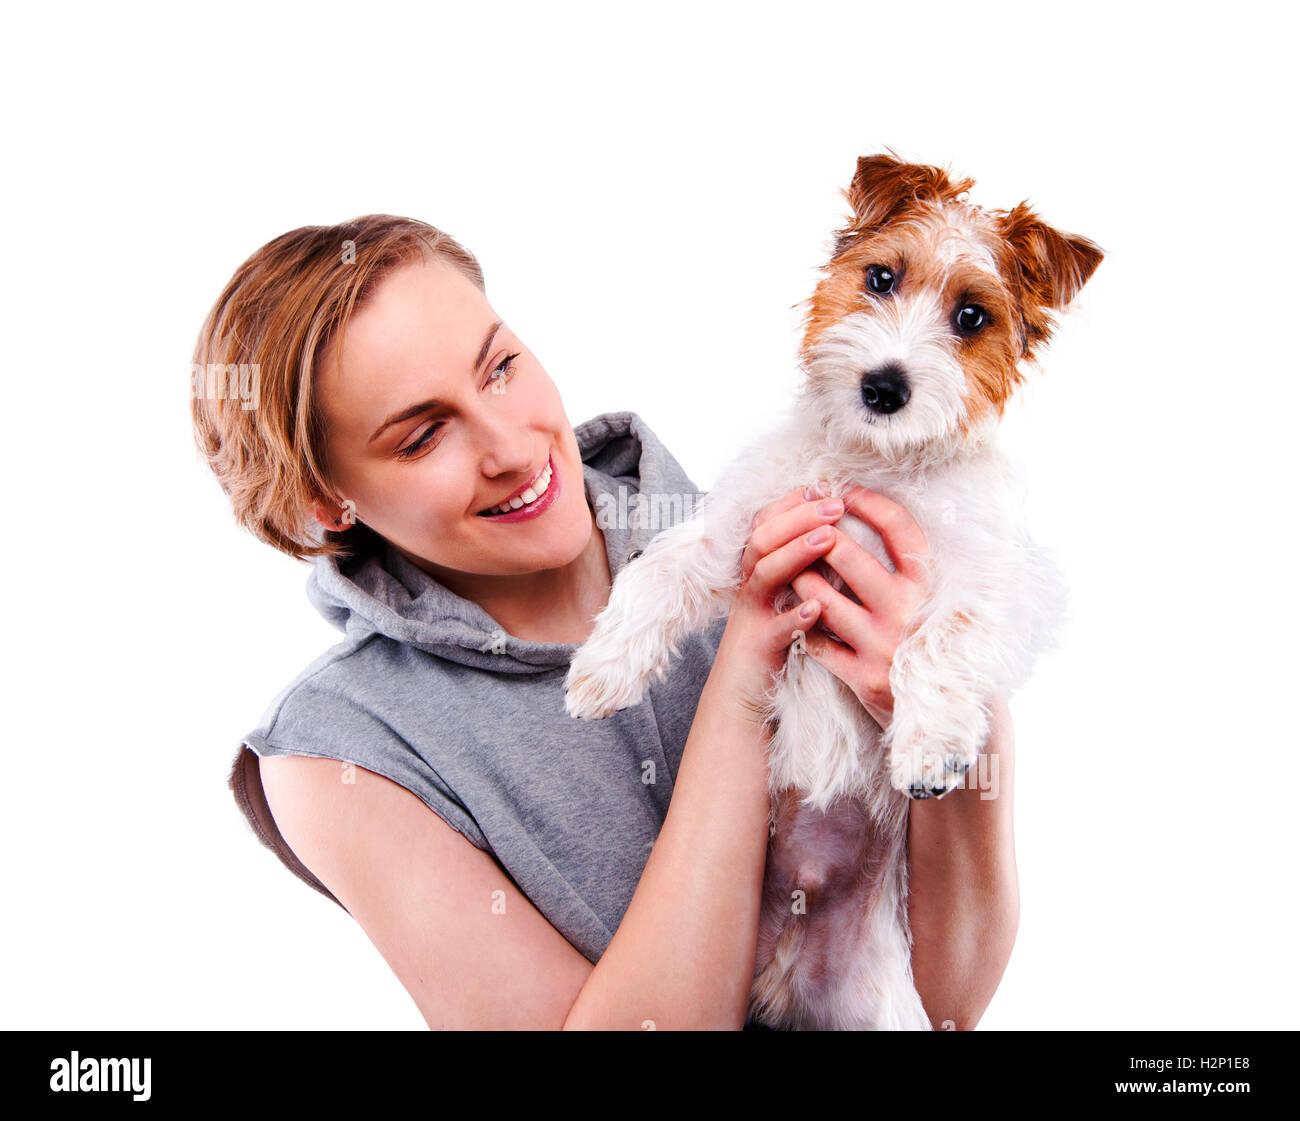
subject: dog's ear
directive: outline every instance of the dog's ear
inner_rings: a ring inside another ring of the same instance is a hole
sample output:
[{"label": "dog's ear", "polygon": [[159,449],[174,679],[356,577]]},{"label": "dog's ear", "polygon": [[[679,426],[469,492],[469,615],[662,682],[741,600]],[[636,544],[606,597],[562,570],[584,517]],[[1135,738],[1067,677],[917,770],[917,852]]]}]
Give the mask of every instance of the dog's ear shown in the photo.
[{"label": "dog's ear", "polygon": [[1023,297],[1047,309],[1064,310],[1103,260],[1103,251],[1087,238],[1057,231],[1043,222],[1023,202],[1000,218],[1000,230],[1009,250],[1011,275],[1021,288]]},{"label": "dog's ear", "polygon": [[896,220],[918,202],[938,203],[957,199],[974,184],[971,179],[962,179],[953,184],[945,170],[927,165],[907,163],[890,154],[859,157],[855,174],[849,187],[844,193],[854,212],[847,225],[837,232],[833,256],[837,256],[851,245]]},{"label": "dog's ear", "polygon": [[1064,310],[1093,273],[1103,258],[1103,251],[1087,238],[1057,231],[1043,222],[1023,202],[1012,210],[999,216],[999,227],[1006,246],[1004,271],[1017,295],[1021,315],[1020,332],[1023,357],[1030,358],[1036,346],[1050,337],[1053,326],[1052,312]]}]

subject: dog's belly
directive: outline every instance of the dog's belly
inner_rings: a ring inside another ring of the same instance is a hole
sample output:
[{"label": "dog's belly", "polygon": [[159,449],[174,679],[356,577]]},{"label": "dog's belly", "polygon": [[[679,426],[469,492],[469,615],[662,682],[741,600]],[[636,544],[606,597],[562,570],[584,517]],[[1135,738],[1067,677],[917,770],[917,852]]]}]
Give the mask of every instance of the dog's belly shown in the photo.
[{"label": "dog's belly", "polygon": [[872,1028],[929,1027],[911,983],[902,907],[907,811],[904,799],[892,799],[883,813],[876,813],[859,797],[840,797],[825,811],[802,806],[794,790],[773,795],[774,832],[769,843],[759,928],[753,999],[763,1019],[774,1026],[805,1028]]},{"label": "dog's belly", "polygon": [[765,874],[763,904],[765,922],[759,931],[758,964],[763,967],[773,958],[778,942],[800,942],[801,968],[810,982],[822,986],[843,973],[861,934],[865,915],[879,899],[879,864],[873,867],[868,855],[876,830],[864,803],[855,797],[840,798],[826,812],[802,806],[793,789],[780,795],[773,815],[775,830],[770,839]]}]

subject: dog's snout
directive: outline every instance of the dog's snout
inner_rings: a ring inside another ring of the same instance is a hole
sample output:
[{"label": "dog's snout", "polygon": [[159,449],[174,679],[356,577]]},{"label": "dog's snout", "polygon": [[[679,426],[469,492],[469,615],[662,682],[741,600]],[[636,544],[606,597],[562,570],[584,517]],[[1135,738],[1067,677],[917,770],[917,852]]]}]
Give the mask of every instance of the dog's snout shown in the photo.
[{"label": "dog's snout", "polygon": [[894,413],[906,405],[910,397],[910,389],[904,369],[897,363],[891,363],[865,373],[861,382],[861,392],[864,403],[871,411],[882,414]]}]

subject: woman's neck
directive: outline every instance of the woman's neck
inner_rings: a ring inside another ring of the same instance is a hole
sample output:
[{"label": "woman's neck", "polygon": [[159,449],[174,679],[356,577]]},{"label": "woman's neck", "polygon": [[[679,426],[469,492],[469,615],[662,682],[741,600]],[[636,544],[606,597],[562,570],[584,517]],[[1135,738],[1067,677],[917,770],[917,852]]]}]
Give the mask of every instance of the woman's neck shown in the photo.
[{"label": "woman's neck", "polygon": [[[592,531],[586,547],[572,562],[559,568],[508,576],[486,575],[439,569],[430,573],[452,592],[479,605],[512,636],[532,642],[582,643],[591,633],[595,616],[606,605],[612,581],[604,538],[592,515]],[[429,570],[418,558],[410,558],[414,563]]]}]

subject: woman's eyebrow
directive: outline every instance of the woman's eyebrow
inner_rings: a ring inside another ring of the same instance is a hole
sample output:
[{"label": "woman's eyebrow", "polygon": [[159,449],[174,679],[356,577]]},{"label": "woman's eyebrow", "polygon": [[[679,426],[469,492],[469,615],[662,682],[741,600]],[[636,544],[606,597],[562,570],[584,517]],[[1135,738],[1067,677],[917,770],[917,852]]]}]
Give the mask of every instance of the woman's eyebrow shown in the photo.
[{"label": "woman's eyebrow", "polygon": [[[442,406],[442,402],[436,398],[410,406],[390,416],[376,429],[367,442],[372,443],[389,427],[420,415],[425,412]],[[502,321],[498,321],[489,328],[479,352],[472,373],[477,374],[487,356],[489,350],[497,332],[502,325]]]}]

